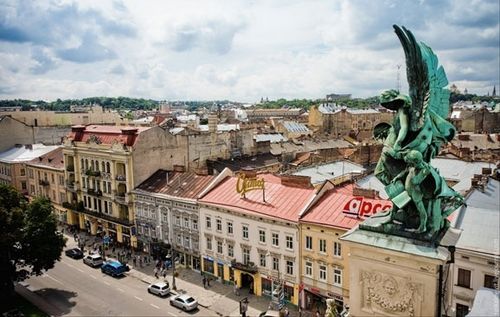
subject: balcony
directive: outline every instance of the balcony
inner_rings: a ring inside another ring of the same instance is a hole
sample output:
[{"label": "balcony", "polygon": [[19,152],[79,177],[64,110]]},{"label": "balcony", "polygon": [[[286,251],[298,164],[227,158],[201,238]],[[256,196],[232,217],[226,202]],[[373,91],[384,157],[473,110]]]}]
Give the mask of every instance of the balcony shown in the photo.
[{"label": "balcony", "polygon": [[115,177],[116,181],[121,182],[126,182],[126,176],[124,175],[118,175]]},{"label": "balcony", "polygon": [[124,218],[120,217],[115,217],[111,215],[96,211],[84,208],[82,211],[84,213],[91,216],[109,221],[111,222],[120,224],[126,226],[132,226],[134,225],[133,221],[129,221],[128,217]]},{"label": "balcony", "polygon": [[94,171],[90,169],[89,169],[85,171],[85,174],[88,176],[99,177],[101,175],[100,171]]},{"label": "balcony", "polygon": [[70,192],[75,192],[77,191],[77,187],[75,182],[73,181],[66,181],[66,186],[67,190],[72,191]]},{"label": "balcony", "polygon": [[258,272],[258,269],[256,265],[252,262],[248,262],[248,264],[241,263],[234,260],[232,261],[231,262],[231,267],[244,271],[249,273],[254,274]]},{"label": "balcony", "polygon": [[102,191],[100,189],[96,189],[90,188],[88,190],[87,188],[87,193],[90,195],[98,197],[102,196]]},{"label": "balcony", "polygon": [[115,201],[120,204],[126,205],[128,204],[128,200],[125,193],[116,193],[114,197]]},{"label": "balcony", "polygon": [[84,207],[83,202],[76,202],[76,201],[71,203],[69,202],[63,202],[62,205],[65,208],[80,212],[82,212],[84,211]]},{"label": "balcony", "polygon": [[44,186],[49,186],[50,184],[48,180],[40,179],[39,181],[39,185]]}]

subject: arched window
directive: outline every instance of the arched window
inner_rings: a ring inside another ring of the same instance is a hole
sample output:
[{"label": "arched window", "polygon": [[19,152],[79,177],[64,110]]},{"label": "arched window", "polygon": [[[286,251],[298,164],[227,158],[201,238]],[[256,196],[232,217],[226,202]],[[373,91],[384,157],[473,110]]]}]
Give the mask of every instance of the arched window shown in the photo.
[{"label": "arched window", "polygon": [[89,166],[88,159],[85,159],[85,169],[88,170],[89,168]]},{"label": "arched window", "polygon": [[106,172],[109,173],[110,173],[110,163],[108,162],[106,162]]},{"label": "arched window", "polygon": [[105,167],[105,163],[106,162],[102,161],[101,165],[101,169],[104,173],[105,169],[106,171]]}]

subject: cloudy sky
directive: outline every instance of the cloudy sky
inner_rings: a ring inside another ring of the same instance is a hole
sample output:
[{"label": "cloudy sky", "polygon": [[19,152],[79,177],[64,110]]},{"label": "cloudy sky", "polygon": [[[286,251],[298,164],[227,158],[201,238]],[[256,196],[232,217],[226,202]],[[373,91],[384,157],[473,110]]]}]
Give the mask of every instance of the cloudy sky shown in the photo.
[{"label": "cloudy sky", "polygon": [[320,98],[329,93],[350,93],[357,97],[375,96],[383,89],[397,87],[398,65],[402,65],[400,82],[405,83],[404,55],[398,40],[392,29],[392,24],[406,25],[421,40],[433,48],[445,68],[450,82],[473,93],[485,94],[496,85],[499,92],[499,19],[499,0],[419,0],[350,0],[206,1],[95,0],[75,1],[20,1],[0,0],[0,99],[28,98],[49,100],[98,96],[122,96],[172,100],[202,100],[225,99],[249,102],[259,101],[261,97],[275,98]]}]

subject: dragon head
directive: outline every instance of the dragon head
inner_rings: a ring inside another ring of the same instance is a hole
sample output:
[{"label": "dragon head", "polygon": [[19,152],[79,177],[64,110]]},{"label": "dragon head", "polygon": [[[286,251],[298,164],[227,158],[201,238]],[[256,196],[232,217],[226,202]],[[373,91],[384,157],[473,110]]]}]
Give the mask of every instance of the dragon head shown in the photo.
[{"label": "dragon head", "polygon": [[409,96],[400,93],[398,90],[390,89],[391,90],[386,90],[382,92],[379,98],[380,102],[381,105],[386,108],[392,110],[397,110],[402,107],[409,107],[411,104],[411,100]]}]

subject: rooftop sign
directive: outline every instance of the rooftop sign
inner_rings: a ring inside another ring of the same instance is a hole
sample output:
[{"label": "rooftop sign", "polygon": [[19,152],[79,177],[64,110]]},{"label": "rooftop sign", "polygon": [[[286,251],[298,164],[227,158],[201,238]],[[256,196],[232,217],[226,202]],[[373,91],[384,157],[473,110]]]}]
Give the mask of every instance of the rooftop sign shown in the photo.
[{"label": "rooftop sign", "polygon": [[371,216],[375,214],[380,211],[388,210],[392,208],[392,203],[384,201],[376,202],[365,201],[363,197],[355,197],[347,202],[343,208],[343,212],[349,215],[353,215],[358,217],[362,217],[362,218]]}]

